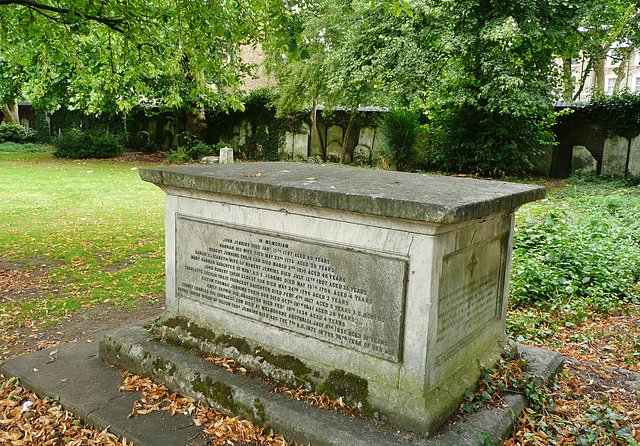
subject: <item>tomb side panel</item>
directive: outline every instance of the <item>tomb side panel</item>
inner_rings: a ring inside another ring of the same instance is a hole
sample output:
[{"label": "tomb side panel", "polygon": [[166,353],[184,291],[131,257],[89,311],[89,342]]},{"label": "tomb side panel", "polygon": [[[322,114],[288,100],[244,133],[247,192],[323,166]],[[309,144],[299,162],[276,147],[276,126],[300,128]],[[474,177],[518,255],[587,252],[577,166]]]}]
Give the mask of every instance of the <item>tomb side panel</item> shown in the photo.
[{"label": "tomb side panel", "polygon": [[487,333],[495,333],[494,326],[500,325],[503,312],[504,285],[508,243],[508,233],[477,244],[469,246],[449,254],[443,258],[439,290],[437,317],[436,364],[442,364]]},{"label": "tomb side panel", "polygon": [[194,301],[211,309],[210,316],[216,320],[216,313],[221,311],[236,318],[239,325],[244,317],[287,332],[310,337],[383,359],[396,362],[401,361],[405,287],[407,264],[406,260],[378,254],[251,230],[220,225],[209,221],[178,216],[176,238],[176,295],[182,306]]}]

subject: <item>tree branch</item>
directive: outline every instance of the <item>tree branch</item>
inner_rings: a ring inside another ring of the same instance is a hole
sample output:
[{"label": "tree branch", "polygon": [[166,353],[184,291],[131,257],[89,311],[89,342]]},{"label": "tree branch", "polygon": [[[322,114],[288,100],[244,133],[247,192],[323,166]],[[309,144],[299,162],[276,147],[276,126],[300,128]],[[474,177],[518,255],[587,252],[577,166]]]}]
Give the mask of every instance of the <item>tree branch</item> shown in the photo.
[{"label": "tree branch", "polygon": [[121,26],[124,22],[124,18],[116,18],[97,16],[80,12],[70,9],[57,7],[30,0],[0,0],[0,6],[5,5],[16,5],[35,10],[42,13],[43,11],[52,12],[60,15],[72,13],[82,17],[87,20],[91,20],[104,25],[118,32],[124,32],[124,30]]}]

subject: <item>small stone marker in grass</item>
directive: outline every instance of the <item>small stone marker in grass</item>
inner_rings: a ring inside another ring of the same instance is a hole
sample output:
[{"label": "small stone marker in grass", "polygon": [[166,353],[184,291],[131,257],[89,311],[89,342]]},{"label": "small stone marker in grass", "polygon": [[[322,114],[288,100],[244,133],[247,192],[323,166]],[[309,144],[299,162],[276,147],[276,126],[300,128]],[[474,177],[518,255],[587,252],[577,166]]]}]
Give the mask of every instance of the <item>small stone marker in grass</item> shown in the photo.
[{"label": "small stone marker in grass", "polygon": [[[504,332],[515,208],[546,195],[543,187],[494,181],[296,163],[245,163],[224,165],[164,167],[140,170],[142,179],[160,186],[166,193],[166,314],[154,324],[153,332],[211,355],[231,357],[242,367],[297,386],[302,385],[359,406],[366,412],[384,414],[390,421],[422,433],[431,434],[458,407],[466,389],[475,387],[481,366],[492,367],[507,342]],[[265,419],[259,404],[241,410],[239,395],[197,375],[192,390],[222,407]],[[131,370],[130,359],[121,359],[116,340],[110,338],[101,349],[103,356]],[[163,363],[158,366],[168,370],[172,367]]]}]

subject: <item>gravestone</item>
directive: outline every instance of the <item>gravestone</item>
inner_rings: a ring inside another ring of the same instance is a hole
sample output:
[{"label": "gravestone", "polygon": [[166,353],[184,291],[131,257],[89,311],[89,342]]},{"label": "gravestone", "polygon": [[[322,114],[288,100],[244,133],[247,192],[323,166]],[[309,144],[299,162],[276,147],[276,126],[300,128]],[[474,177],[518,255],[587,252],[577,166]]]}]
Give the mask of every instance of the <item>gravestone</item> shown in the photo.
[{"label": "gravestone", "polygon": [[354,149],[353,158],[354,164],[362,166],[370,164],[371,156],[371,151],[369,146],[358,144]]},{"label": "gravestone", "polygon": [[310,127],[306,123],[302,123],[297,133],[293,137],[293,155],[294,159],[306,160],[308,156],[309,147],[309,143]]},{"label": "gravestone", "polygon": [[619,136],[613,136],[606,139],[604,143],[602,166],[601,173],[605,175],[624,176],[626,172],[627,163],[628,147],[629,142],[626,138]]},{"label": "gravestone", "polygon": [[535,172],[545,176],[549,176],[551,171],[552,164],[553,158],[553,144],[542,144],[537,152],[534,156],[534,170]]},{"label": "gravestone", "polygon": [[[387,416],[391,421],[424,434],[433,433],[459,405],[466,389],[475,387],[482,366],[492,367],[508,342],[504,333],[515,210],[522,204],[545,196],[543,187],[511,183],[299,163],[244,163],[224,165],[164,167],[140,170],[141,177],[166,191],[166,313],[148,336],[169,337],[182,330],[184,345],[237,360],[242,366],[279,380],[323,391],[344,392],[345,399]],[[115,334],[101,341],[101,356],[129,370],[138,370],[144,362],[152,375],[159,368],[169,374],[174,365],[129,353]],[[243,393],[219,395],[207,389],[221,389],[215,383],[203,380],[198,370],[178,385],[181,393],[208,394],[220,405],[231,399],[230,410],[240,410]],[[258,417],[261,405],[251,400],[243,413]]]},{"label": "gravestone", "polygon": [[247,143],[247,139],[251,137],[253,132],[252,125],[249,121],[244,121],[240,123],[238,133],[238,148],[243,148]]},{"label": "gravestone", "polygon": [[284,145],[279,147],[279,153],[286,156],[285,158],[293,157],[294,150],[295,136],[294,132],[287,131],[285,132]]},{"label": "gravestone", "polygon": [[367,146],[371,150],[374,146],[376,132],[376,128],[366,126],[361,128],[359,133],[358,144]]},{"label": "gravestone", "polygon": [[340,141],[336,140],[332,140],[326,147],[326,160],[332,162],[339,162],[341,158],[342,152],[342,146]]},{"label": "gravestone", "polygon": [[[310,154],[312,157],[315,156],[323,155],[323,151],[318,142],[316,136],[312,133],[311,137]],[[317,123],[318,130],[323,146],[326,147],[325,142],[326,144],[326,126],[323,122],[319,121]]]},{"label": "gravestone", "polygon": [[340,145],[341,144],[343,140],[344,130],[341,126],[337,125],[332,125],[327,128],[327,141],[331,142],[335,140],[336,141],[340,142]]},{"label": "gravestone", "polygon": [[640,136],[635,136],[631,141],[631,146],[629,155],[628,168],[630,174],[633,175],[640,176]]},{"label": "gravestone", "polygon": [[584,146],[574,146],[573,148],[571,168],[572,173],[577,172],[592,174],[597,174],[597,160],[593,156],[589,150]]}]

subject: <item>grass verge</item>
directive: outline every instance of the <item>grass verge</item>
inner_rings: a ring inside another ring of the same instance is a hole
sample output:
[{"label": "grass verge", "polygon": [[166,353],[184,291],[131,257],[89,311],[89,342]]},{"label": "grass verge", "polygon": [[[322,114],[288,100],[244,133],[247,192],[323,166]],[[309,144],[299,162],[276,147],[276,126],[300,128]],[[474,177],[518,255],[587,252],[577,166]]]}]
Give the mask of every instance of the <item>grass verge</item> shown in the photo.
[{"label": "grass verge", "polygon": [[0,328],[28,326],[35,330],[45,328],[67,313],[106,302],[131,308],[139,299],[156,299],[164,290],[164,210],[164,193],[154,186],[140,180],[136,164],[101,161],[56,160],[50,153],[0,153],[0,260],[48,267],[49,284],[40,299],[4,299],[0,307]]}]

